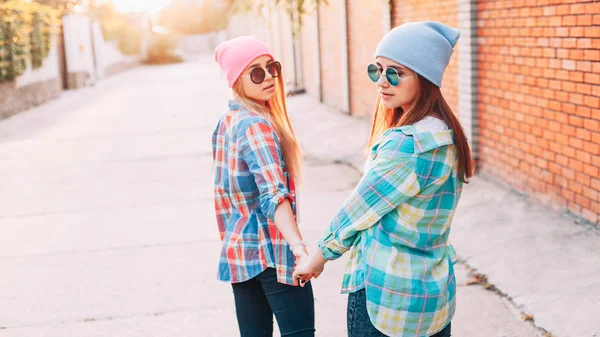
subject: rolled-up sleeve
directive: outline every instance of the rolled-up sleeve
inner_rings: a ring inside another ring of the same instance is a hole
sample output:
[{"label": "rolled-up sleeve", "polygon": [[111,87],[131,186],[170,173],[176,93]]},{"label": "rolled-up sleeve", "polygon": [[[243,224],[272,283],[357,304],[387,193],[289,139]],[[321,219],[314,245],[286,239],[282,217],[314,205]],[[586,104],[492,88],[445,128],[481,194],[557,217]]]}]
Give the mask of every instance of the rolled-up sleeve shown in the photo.
[{"label": "rolled-up sleeve", "polygon": [[243,157],[250,171],[254,177],[255,181],[260,193],[260,207],[263,214],[272,221],[274,221],[275,211],[278,205],[286,199],[293,203],[293,197],[287,187],[286,181],[283,170],[283,158],[279,140],[276,134],[271,126],[265,122],[254,122],[249,125],[242,138],[240,144]]},{"label": "rolled-up sleeve", "polygon": [[421,190],[417,174],[414,171],[414,165],[409,161],[400,162],[382,155],[383,158],[375,159],[368,168],[357,186],[346,200],[332,221],[329,228],[319,242],[319,246],[324,257],[329,260],[338,258],[344,253],[351,248],[359,232],[368,229],[377,223],[382,217],[408,199],[416,195]]}]

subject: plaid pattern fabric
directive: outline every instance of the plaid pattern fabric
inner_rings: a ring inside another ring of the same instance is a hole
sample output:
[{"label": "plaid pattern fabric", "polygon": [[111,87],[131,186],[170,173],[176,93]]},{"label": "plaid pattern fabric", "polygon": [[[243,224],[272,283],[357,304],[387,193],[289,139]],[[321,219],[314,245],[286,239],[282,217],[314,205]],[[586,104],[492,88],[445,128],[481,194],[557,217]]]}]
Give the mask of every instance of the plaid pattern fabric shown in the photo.
[{"label": "plaid pattern fabric", "polygon": [[390,129],[383,134],[378,144],[374,146],[367,162],[365,173],[358,185],[342,206],[319,243],[323,256],[328,259],[336,259],[349,250],[350,256],[343,279],[342,292],[347,293],[366,288],[368,313],[377,328],[387,335],[419,337],[432,335],[443,329],[452,319],[455,309],[455,277],[453,267],[456,255],[448,241],[450,225],[463,187],[455,170],[457,155],[451,130],[422,131],[416,125]]},{"label": "plaid pattern fabric", "polygon": [[221,117],[212,136],[213,156],[215,169],[214,192],[215,209],[222,245],[218,274],[220,280],[235,283],[244,282],[258,275],[268,267],[276,268],[278,282],[293,285],[292,275],[294,266],[294,257],[286,241],[273,222],[276,208],[285,199],[290,200],[295,214],[295,188],[284,163],[278,138],[271,124],[259,114],[249,111],[234,101],[230,101],[228,110]]}]

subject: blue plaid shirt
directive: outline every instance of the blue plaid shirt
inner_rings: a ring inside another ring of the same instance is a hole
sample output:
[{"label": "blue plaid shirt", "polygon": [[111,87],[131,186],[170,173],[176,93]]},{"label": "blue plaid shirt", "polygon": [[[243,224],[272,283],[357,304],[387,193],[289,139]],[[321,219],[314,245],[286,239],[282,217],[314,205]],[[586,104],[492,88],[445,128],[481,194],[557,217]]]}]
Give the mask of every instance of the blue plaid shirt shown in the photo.
[{"label": "blue plaid shirt", "polygon": [[452,319],[455,309],[455,277],[453,267],[456,255],[448,241],[451,223],[462,189],[462,184],[456,172],[457,157],[456,148],[453,143],[453,133],[440,121],[443,127],[424,131],[418,124],[390,129],[382,135],[378,144],[373,147],[363,177],[356,188],[344,203],[319,243],[322,253],[326,259],[336,259],[350,249],[350,256],[343,279],[342,292],[346,293],[366,289],[368,313],[375,326],[384,333],[391,336],[409,336],[413,337],[430,336],[442,330]]}]

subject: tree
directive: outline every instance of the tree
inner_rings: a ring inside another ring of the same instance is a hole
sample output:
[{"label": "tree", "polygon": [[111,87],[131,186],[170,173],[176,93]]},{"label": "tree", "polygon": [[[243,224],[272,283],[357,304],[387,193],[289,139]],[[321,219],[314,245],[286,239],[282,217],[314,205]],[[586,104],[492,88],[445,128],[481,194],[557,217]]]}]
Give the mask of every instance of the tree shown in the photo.
[{"label": "tree", "polygon": [[265,11],[272,11],[282,7],[290,17],[292,24],[292,33],[295,38],[302,26],[302,22],[304,14],[309,14],[321,4],[328,5],[328,0],[248,0],[223,0],[232,8],[233,12],[246,12],[251,11],[261,16]]}]

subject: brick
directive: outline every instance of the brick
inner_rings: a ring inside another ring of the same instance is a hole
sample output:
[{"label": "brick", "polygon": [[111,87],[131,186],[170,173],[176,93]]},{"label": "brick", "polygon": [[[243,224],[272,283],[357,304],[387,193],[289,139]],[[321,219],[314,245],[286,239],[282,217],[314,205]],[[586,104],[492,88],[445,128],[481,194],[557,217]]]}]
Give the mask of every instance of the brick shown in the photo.
[{"label": "brick", "polygon": [[584,142],[583,145],[586,151],[591,154],[596,155],[596,154],[600,154],[600,143],[596,141],[594,141],[594,136],[597,134],[592,134],[592,142]]},{"label": "brick", "polygon": [[599,172],[599,170],[597,166],[589,165],[585,165],[584,168],[584,173],[590,176],[598,176]]},{"label": "brick", "polygon": [[592,38],[596,38],[600,37],[600,27],[594,26],[590,27],[588,27],[584,30],[584,34],[583,36]]},{"label": "brick", "polygon": [[573,14],[584,14],[586,13],[586,9],[584,5],[585,4],[572,4],[570,8],[570,13]]},{"label": "brick", "polygon": [[583,195],[587,198],[594,201],[598,201],[598,191],[595,190],[585,186],[583,188]]},{"label": "brick", "polygon": [[[587,118],[591,117],[591,108],[584,106],[579,105],[578,107],[577,105],[576,112],[577,116],[585,118]],[[585,124],[586,123],[584,119],[584,126]]]},{"label": "brick", "polygon": [[577,17],[577,25],[580,26],[591,26],[592,24],[592,15],[582,15]]},{"label": "brick", "polygon": [[584,96],[580,94],[576,93],[573,93],[569,94],[569,101],[573,103],[573,104],[580,105],[584,103]]},{"label": "brick", "polygon": [[583,37],[585,36],[584,29],[583,27],[573,27],[569,28],[565,28],[563,29],[568,29],[568,33],[565,35],[563,36],[579,37]]},{"label": "brick", "polygon": [[586,198],[583,196],[578,194],[574,197],[576,198],[576,203],[580,205],[585,208],[589,208],[591,205],[591,201],[587,198]]},{"label": "brick", "polygon": [[574,203],[569,202],[567,207],[569,211],[570,212],[576,214],[580,214],[582,210],[581,206]]},{"label": "brick", "polygon": [[558,165],[553,163],[549,163],[548,168],[549,171],[554,174],[559,175],[561,172],[561,167]]},{"label": "brick", "polygon": [[592,131],[599,132],[600,132],[600,121],[599,121],[595,119],[586,119],[584,122],[585,125],[587,129]]},{"label": "brick", "polygon": [[[568,170],[573,172],[573,175],[571,176],[565,176],[566,178],[570,180],[570,181],[567,182],[568,190],[572,191],[573,192],[577,195],[582,193],[582,188],[583,186],[579,183],[575,181],[574,176],[574,170]],[[564,174],[566,170],[563,170],[563,176]]]},{"label": "brick", "polygon": [[544,28],[543,31],[543,36],[552,37],[561,37],[576,36],[580,36],[578,35],[572,34],[571,31],[572,29],[576,29],[576,27],[572,28],[564,27],[559,27],[555,28]]},{"label": "brick", "polygon": [[577,128],[574,127],[566,124],[562,124],[564,125],[561,125],[561,130],[563,133],[567,138],[567,142],[569,141],[569,137],[575,137]]},{"label": "brick", "polygon": [[569,124],[574,126],[577,127],[583,127],[583,119],[579,117],[575,116],[569,116]]},{"label": "brick", "polygon": [[569,77],[567,78],[571,81],[578,82],[583,82],[584,80],[584,73],[582,72],[572,71],[574,72],[569,72]]},{"label": "brick", "polygon": [[583,140],[587,141],[591,140],[591,132],[582,128],[578,128],[580,129],[576,129],[576,137]]},{"label": "brick", "polygon": [[585,96],[584,99],[584,104],[592,108],[600,108],[600,98],[592,96]]},{"label": "brick", "polygon": [[[556,12],[548,15],[558,14],[556,15],[561,15],[570,14],[570,6],[567,4],[568,5],[554,6]],[[546,15],[545,13],[544,15]]]},{"label": "brick", "polygon": [[582,83],[576,83],[576,88],[577,92],[582,94],[585,95],[592,95],[593,91],[593,89],[592,91],[593,86],[588,84]]},{"label": "brick", "polygon": [[591,181],[591,187],[597,191],[600,191],[600,179],[596,178],[592,178]]},{"label": "brick", "polygon": [[577,39],[577,48],[583,49],[592,48],[592,43],[593,39],[587,38],[581,38]]},{"label": "brick", "polygon": [[[562,110],[567,114],[573,114],[576,112],[576,108],[577,108],[574,104],[570,103],[563,103],[562,106]],[[568,83],[570,82],[566,82],[564,83]],[[564,87],[564,84],[563,85]]]},{"label": "brick", "polygon": [[[566,60],[562,60],[562,68],[568,70],[575,70],[576,68],[576,61],[572,60],[568,60],[564,59]],[[565,56],[565,58],[568,57],[568,53],[567,51],[567,56]]]},{"label": "brick", "polygon": [[[592,202],[591,203],[591,209],[593,213],[599,214],[600,212],[600,203]],[[595,223],[599,222],[598,221],[597,219]],[[593,220],[592,222],[594,222]]]},{"label": "brick", "polygon": [[590,73],[585,73],[584,76],[584,82],[587,83],[593,84],[600,85],[600,74]]},{"label": "brick", "polygon": [[570,50],[569,49],[559,48],[560,49],[556,49],[556,57],[560,59],[564,59],[568,58],[570,54]]},{"label": "brick", "polygon": [[[572,82],[568,81],[564,81],[562,82],[561,83],[561,89],[568,92],[575,92],[578,90],[576,89],[577,83]],[[566,92],[565,93],[566,95]]]},{"label": "brick", "polygon": [[599,61],[600,59],[600,50],[584,50],[584,56],[586,60],[593,61]]},{"label": "brick", "polygon": [[592,71],[592,62],[588,61],[577,61],[576,64],[577,62],[576,70],[586,72]]},{"label": "brick", "polygon": [[585,51],[583,50],[574,49],[569,51],[569,58],[575,60],[586,60]]},{"label": "brick", "polygon": [[578,16],[574,15],[569,15],[567,16],[563,16],[562,19],[562,26],[577,26]]}]

